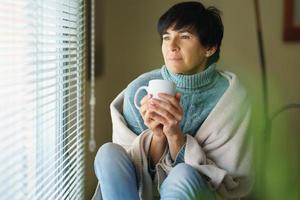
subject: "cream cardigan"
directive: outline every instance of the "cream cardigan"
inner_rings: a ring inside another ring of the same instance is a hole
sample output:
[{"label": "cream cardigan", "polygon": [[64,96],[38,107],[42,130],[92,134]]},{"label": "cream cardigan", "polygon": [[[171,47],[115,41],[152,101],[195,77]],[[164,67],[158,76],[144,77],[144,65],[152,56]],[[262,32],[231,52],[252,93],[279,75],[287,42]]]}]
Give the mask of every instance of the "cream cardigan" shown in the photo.
[{"label": "cream cardigan", "polygon": [[[227,72],[220,73],[227,78],[229,82],[229,86],[200,128],[194,137],[187,135],[184,159],[185,163],[190,165],[208,178],[208,183],[212,189],[217,191],[218,195],[221,199],[238,199],[245,196],[250,192],[252,185],[251,169],[252,165],[251,158],[251,138],[247,134],[250,118],[250,107],[246,93],[235,74]],[[149,129],[144,131],[138,136],[134,133],[126,126],[126,122],[122,115],[123,98],[124,90],[114,99],[110,106],[113,128],[113,142],[122,146],[127,150],[137,169],[139,194],[141,199],[146,200],[152,199],[152,181],[148,171],[148,166],[147,157],[152,135]],[[156,179],[158,183],[158,188],[173,167],[171,165],[172,161],[167,147],[165,152],[156,167]]]}]

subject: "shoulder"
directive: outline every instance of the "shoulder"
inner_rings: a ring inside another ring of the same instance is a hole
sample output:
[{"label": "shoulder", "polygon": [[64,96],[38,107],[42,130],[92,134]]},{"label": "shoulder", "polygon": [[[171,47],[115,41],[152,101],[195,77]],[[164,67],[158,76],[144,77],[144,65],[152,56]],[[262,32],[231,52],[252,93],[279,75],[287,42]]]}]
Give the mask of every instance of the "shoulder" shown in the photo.
[{"label": "shoulder", "polygon": [[140,75],[131,82],[128,85],[125,90],[125,95],[133,96],[135,92],[139,87],[148,85],[148,82],[153,79],[162,79],[161,70],[160,68],[153,70]]},{"label": "shoulder", "polygon": [[240,96],[246,98],[247,98],[247,93],[246,89],[242,83],[239,78],[235,73],[227,71],[221,71],[220,74],[227,80],[229,85],[227,91],[225,92],[235,96]]}]

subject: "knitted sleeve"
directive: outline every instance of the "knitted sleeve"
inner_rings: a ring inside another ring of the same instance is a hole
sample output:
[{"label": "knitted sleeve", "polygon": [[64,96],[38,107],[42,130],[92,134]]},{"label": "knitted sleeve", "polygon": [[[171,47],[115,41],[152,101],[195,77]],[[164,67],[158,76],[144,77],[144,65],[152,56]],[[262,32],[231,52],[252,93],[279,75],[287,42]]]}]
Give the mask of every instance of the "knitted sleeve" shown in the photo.
[{"label": "knitted sleeve", "polygon": [[[126,87],[124,96],[123,107],[123,115],[126,121],[127,125],[127,127],[131,129],[134,133],[138,135],[142,132],[148,128],[145,125],[141,115],[138,109],[135,107],[134,102],[134,98],[135,94],[139,87],[143,86],[147,86],[149,81],[153,79],[161,79],[160,71],[161,70],[157,69],[143,74],[138,77],[134,80]],[[138,104],[142,99],[147,93],[146,92],[146,91],[143,91],[139,93],[138,100]]]},{"label": "knitted sleeve", "polygon": [[130,128],[134,133],[138,135],[146,128],[144,124],[141,116],[139,112],[136,107],[135,107],[133,102],[134,92],[134,87],[127,87],[125,91],[124,97],[123,110],[123,115],[127,123],[128,128]]}]

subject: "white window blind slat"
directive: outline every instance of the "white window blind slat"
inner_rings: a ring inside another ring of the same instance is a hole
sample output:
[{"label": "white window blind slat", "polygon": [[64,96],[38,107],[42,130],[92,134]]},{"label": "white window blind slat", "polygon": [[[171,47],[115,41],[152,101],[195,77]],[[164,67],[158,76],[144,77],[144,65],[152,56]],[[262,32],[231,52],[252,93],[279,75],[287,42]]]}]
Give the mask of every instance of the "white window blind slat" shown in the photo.
[{"label": "white window blind slat", "polygon": [[[68,180],[65,178],[73,175],[69,173],[73,171],[72,168],[72,166],[76,160],[77,158],[72,158],[67,162],[63,162],[59,165],[51,166],[61,170],[52,171],[51,170],[49,174],[44,174],[43,173],[44,177],[39,176],[39,180],[40,182],[39,187],[35,188],[37,189],[37,197],[39,200],[42,196],[44,197],[48,197],[47,192],[52,190],[50,189],[54,189],[56,190],[55,186],[57,186],[61,185],[63,181]],[[77,154],[70,154],[70,156],[75,157],[73,156]],[[32,192],[29,196],[34,195]],[[77,163],[80,165],[80,162]],[[80,157],[78,158],[80,159],[82,158]],[[60,192],[62,191],[58,191],[56,192]],[[54,191],[50,192],[53,193]]]},{"label": "white window blind slat", "polygon": [[[53,18],[53,13],[59,13],[59,11],[43,10],[43,15],[38,16],[43,18],[43,21],[36,21],[34,17],[38,17],[32,13],[24,13],[26,16],[26,22],[23,18],[23,20],[19,19],[15,24],[11,24],[7,21],[11,20],[15,20],[15,17],[12,15],[8,15],[0,14],[0,17],[4,20],[8,20],[6,21],[1,21],[1,25],[6,25],[8,29],[13,27],[16,28],[20,33],[20,28],[25,28],[25,30],[34,33],[34,30],[30,29],[34,26],[39,26],[45,28],[44,32],[48,31],[53,32],[53,29],[49,29],[52,27],[60,25],[62,27],[57,27],[58,30],[70,30],[79,29],[83,27],[83,21],[76,21],[78,16],[77,17],[78,13],[70,14],[72,13],[62,13],[60,17],[59,18],[54,16]],[[5,10],[0,10],[0,11],[5,12]],[[12,30],[7,30],[10,31]]]},{"label": "white window blind slat", "polygon": [[[78,180],[80,173],[77,172],[75,167],[75,170],[70,168],[69,168],[64,172],[69,175],[67,176],[63,176],[59,178],[58,179],[58,183],[56,188],[51,185],[51,183],[47,183],[47,185],[39,190],[44,193],[39,193],[37,196],[37,198],[42,199],[54,199],[54,195],[55,197],[55,199],[61,199],[59,194],[63,194],[66,190],[69,187],[65,187],[66,184],[69,184],[70,186],[71,187],[76,185],[76,183],[70,181],[74,180]],[[84,167],[81,165],[77,166],[80,167]],[[76,162],[75,158],[73,162]],[[69,193],[68,195],[70,195]]]},{"label": "white window blind slat", "polygon": [[86,6],[83,0],[0,0],[0,138],[0,188],[1,200],[12,200],[23,199],[27,200],[54,199],[83,199],[84,177],[84,155],[85,107],[84,102],[85,88],[84,81],[86,57],[85,53],[86,45],[85,14]]},{"label": "white window blind slat", "polygon": [[[62,199],[68,198],[69,199],[77,199],[81,192],[82,191],[78,189],[79,185],[78,187],[78,183],[74,183],[77,184],[72,188],[71,188],[72,190],[65,191],[64,196],[63,195]],[[79,175],[81,179],[82,178],[84,177],[84,176],[83,172],[82,174]],[[76,178],[75,181],[77,181]]]},{"label": "white window blind slat", "polygon": [[[54,103],[56,102],[56,99],[53,100],[53,101],[45,103],[39,107],[44,107],[42,111],[38,114],[40,115],[32,115],[30,120],[32,120],[38,116],[44,117],[45,118],[51,114],[52,114],[54,110],[55,112],[56,106]],[[84,111],[82,107],[74,111],[75,107],[76,109],[78,105],[74,104],[77,99],[70,99],[70,98],[61,106],[68,106],[70,111],[72,111],[71,114],[78,112],[82,113]],[[2,120],[9,119],[10,116],[15,116],[18,112],[22,112],[18,110],[13,113],[9,113],[3,116],[0,116],[1,121]],[[11,121],[6,121],[6,123],[1,124],[0,128],[10,127],[8,126],[10,125],[19,125],[14,122],[15,121],[9,120]],[[62,120],[67,120],[67,119],[70,115],[70,114],[63,117]],[[84,94],[79,97],[83,98]],[[20,122],[18,123],[21,123],[21,119]],[[22,131],[21,128],[20,131]],[[14,132],[16,131],[11,131]],[[27,119],[29,119],[28,117]]]},{"label": "white window blind slat", "polygon": [[[63,159],[63,158],[67,156],[70,153],[72,153],[72,149],[71,143],[77,142],[75,141],[77,140],[73,138],[69,140],[71,141],[60,141],[60,145],[61,145],[64,144],[70,146],[69,148],[71,150],[65,150],[67,151],[61,150],[57,151],[55,154],[51,155],[52,157],[49,157],[47,161],[42,165],[40,165],[37,169],[37,171],[41,172],[42,171],[37,177],[37,179],[41,179],[40,180],[45,182],[46,184],[46,178],[43,177],[46,177],[54,175],[58,176],[59,174],[54,171],[49,170],[54,166],[64,167],[67,164],[63,162],[69,162]],[[50,162],[53,157],[57,157],[59,156],[59,158],[53,163]],[[77,144],[73,144],[74,145],[73,147],[78,146]],[[80,139],[83,143],[83,139],[84,138]],[[58,165],[61,163],[61,166]],[[59,145],[55,145],[58,147]],[[43,184],[43,182],[40,183]],[[58,155],[62,155],[60,156]]]},{"label": "white window blind slat", "polygon": [[[77,193],[81,190],[78,190],[79,185],[78,185],[77,181],[79,178],[83,178],[84,174],[85,173],[80,173],[82,174],[76,174],[79,176],[74,177],[73,176],[71,180],[69,181],[72,182],[72,186],[68,188],[63,188],[62,187],[57,190],[58,191],[60,191],[62,189],[62,193],[61,191],[59,195],[58,195],[56,199],[58,200],[61,199],[75,199],[71,196],[75,196],[77,191]],[[51,195],[50,198],[52,197]]]},{"label": "white window blind slat", "polygon": [[[0,40],[2,44],[7,44],[7,48],[8,47],[13,44],[10,42],[13,41],[17,41],[19,42],[19,48],[21,43],[24,48],[24,44],[26,44],[30,43],[33,44],[46,45],[47,43],[54,44],[52,43],[56,43],[59,41],[64,42],[65,45],[67,42],[71,42],[76,43],[77,36],[73,34],[69,33],[68,35],[55,35],[55,33],[51,33],[47,32],[49,33],[39,34],[40,35],[28,34],[26,39],[21,36],[9,36],[4,39],[5,38],[1,38]],[[7,35],[11,34],[11,31],[7,30],[2,33],[3,34],[7,34]],[[43,39],[41,39],[38,44],[35,40],[36,37],[40,37]],[[34,51],[31,53],[36,53],[37,50],[33,49],[30,50]],[[0,26],[4,26],[2,25],[0,24]],[[54,27],[50,27],[50,29],[52,28]],[[50,50],[45,49],[48,51]],[[45,44],[42,43],[44,42]],[[54,39],[55,37],[55,41]]]},{"label": "white window blind slat", "polygon": [[[65,157],[72,157],[73,153],[75,156],[73,149],[74,147],[78,147],[77,143],[72,145],[74,146],[70,146],[68,151],[64,152],[61,150],[51,157],[41,166],[36,170],[43,173],[39,173],[39,174],[36,178],[39,182],[39,187],[41,187],[45,188],[45,184],[46,186],[49,182],[49,180],[54,182],[55,180],[50,178],[56,176],[56,177],[60,177],[63,172],[61,169],[67,168],[71,161],[63,159]],[[51,163],[50,160],[58,156],[61,157],[54,162],[56,163]],[[52,168],[56,167],[55,168],[57,169],[53,171]],[[84,138],[80,139],[83,143],[83,139]],[[66,145],[70,145],[70,141],[69,143]],[[80,151],[76,153],[81,153]],[[44,191],[40,191],[38,192],[42,192]],[[73,141],[74,143],[74,138]]]},{"label": "white window blind slat", "polygon": [[[50,46],[54,44],[52,43],[58,43],[58,45],[60,41],[60,47],[65,47],[66,44],[73,43],[77,44],[76,41],[77,35],[73,34],[77,32],[74,30],[70,30],[69,32],[62,35],[55,35],[55,33],[49,32],[37,35],[33,33],[28,33],[24,39],[23,36],[17,36],[11,35],[12,31],[8,29],[9,30],[2,31],[1,35],[9,35],[11,36],[6,36],[6,38],[2,38],[0,39],[1,43],[5,45],[5,43],[7,47],[12,47],[14,46],[26,48],[26,45],[29,44],[33,45],[33,44],[41,46],[49,45]],[[40,39],[38,42],[34,40],[36,37],[40,37]],[[45,28],[53,29],[55,26],[51,27],[47,27]],[[24,31],[24,27],[21,27],[23,28],[19,32]],[[35,52],[36,52],[36,49],[30,49]],[[17,43],[11,43],[13,42],[19,42]],[[43,48],[48,51],[50,50]],[[0,26],[3,26],[3,24],[1,25],[0,23]],[[53,37],[58,37],[54,39]],[[76,48],[78,47],[77,45]]]},{"label": "white window blind slat", "polygon": [[[21,148],[19,149],[17,149],[9,154],[3,157],[2,159],[6,159],[6,161],[7,163],[0,168],[3,172],[5,169],[8,173],[7,172],[6,176],[2,176],[0,177],[0,181],[3,182],[7,179],[4,178],[10,177],[14,177],[13,174],[18,171],[22,169],[21,165],[16,165],[14,164],[20,161],[21,161],[23,156],[14,156],[18,151],[16,150],[21,150]],[[9,144],[12,145],[14,144]]]},{"label": "white window blind slat", "polygon": [[[49,123],[50,120],[48,120],[48,121],[40,125],[42,126],[43,125],[45,126],[41,127],[41,129],[42,130],[46,132],[47,132],[48,128],[49,128],[53,127],[49,125],[52,125],[50,121]],[[76,125],[71,125],[73,126],[67,127],[67,131],[71,132],[73,131],[75,130],[73,129],[78,130],[78,126]],[[74,119],[67,119],[71,121],[70,123],[74,122],[82,122],[80,121],[75,121],[76,119],[76,118]],[[62,127],[65,128],[66,128],[66,126]]]},{"label": "white window blind slat", "polygon": [[[64,193],[64,188],[68,188],[66,187],[65,187],[68,182],[73,179],[78,179],[77,174],[78,174],[77,169],[76,167],[75,170],[71,168],[71,165],[75,162],[77,162],[78,158],[76,158],[73,157],[67,164],[67,165],[63,167],[60,174],[59,175],[61,176],[56,176],[56,178],[54,179],[52,177],[50,177],[50,181],[44,182],[46,184],[42,186],[44,187],[38,188],[39,190],[37,197],[39,199],[43,198],[46,199],[54,199],[53,196],[51,198],[51,195],[55,195],[56,194]],[[53,186],[53,180],[55,181],[57,188]],[[83,165],[80,165],[80,162],[78,167],[83,167]],[[59,199],[59,196],[57,195],[55,199]],[[82,157],[78,157],[81,159],[83,159]],[[72,185],[73,184],[70,184],[70,188]],[[73,185],[75,184],[74,182]]]},{"label": "white window blind slat", "polygon": [[[77,183],[77,179],[79,178],[83,178],[84,173],[76,174],[79,176],[77,177],[68,177],[68,179],[63,182],[62,185],[66,184],[67,182],[71,183],[71,187],[67,188],[62,186],[57,189],[54,193],[47,192],[46,196],[47,195],[50,195],[42,199],[48,200],[47,199],[58,199],[56,200],[63,199],[74,199],[69,197],[73,196],[72,195],[76,194],[76,191],[78,194],[79,189],[78,191],[79,184]],[[71,173],[73,173],[72,171]],[[55,198],[54,197],[55,195]]]}]

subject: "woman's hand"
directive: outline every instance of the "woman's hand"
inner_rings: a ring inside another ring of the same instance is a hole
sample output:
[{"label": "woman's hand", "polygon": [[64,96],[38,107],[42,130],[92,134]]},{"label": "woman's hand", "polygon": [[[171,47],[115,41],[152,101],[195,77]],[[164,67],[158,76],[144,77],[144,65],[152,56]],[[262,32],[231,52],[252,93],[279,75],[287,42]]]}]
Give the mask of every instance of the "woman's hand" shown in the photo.
[{"label": "woman's hand", "polygon": [[154,120],[150,117],[152,112],[150,108],[149,107],[150,105],[151,95],[147,95],[142,99],[141,104],[140,113],[143,119],[146,126],[152,131],[153,135],[153,137],[151,141],[149,153],[151,166],[155,166],[158,163],[165,150],[167,144],[167,140],[165,135],[163,132],[163,125],[159,122]]},{"label": "woman's hand", "polygon": [[140,113],[143,119],[145,124],[153,133],[155,137],[163,139],[166,139],[164,134],[163,131],[163,127],[161,123],[152,119],[151,117],[153,114],[150,108],[150,104],[152,96],[149,94],[145,96],[141,101]]},{"label": "woman's hand", "polygon": [[166,137],[168,142],[168,144],[170,151],[170,155],[174,161],[178,153],[181,148],[185,143],[186,139],[180,128],[180,123],[182,119],[183,115],[183,110],[180,104],[180,97],[181,97],[180,93],[176,93],[175,97],[165,94],[159,94],[160,99],[149,99],[148,102],[150,102],[149,109],[148,107],[149,116],[154,122],[162,124],[163,126],[162,130]]},{"label": "woman's hand", "polygon": [[175,97],[167,94],[160,93],[159,96],[162,99],[148,99],[147,104],[150,104],[148,110],[149,115],[148,113],[150,119],[157,124],[158,123],[163,125],[163,129],[162,130],[166,137],[171,137],[180,134],[182,134],[180,127],[180,123],[182,119],[183,115],[183,110],[180,104],[180,97],[181,97],[180,93],[176,93]]}]

